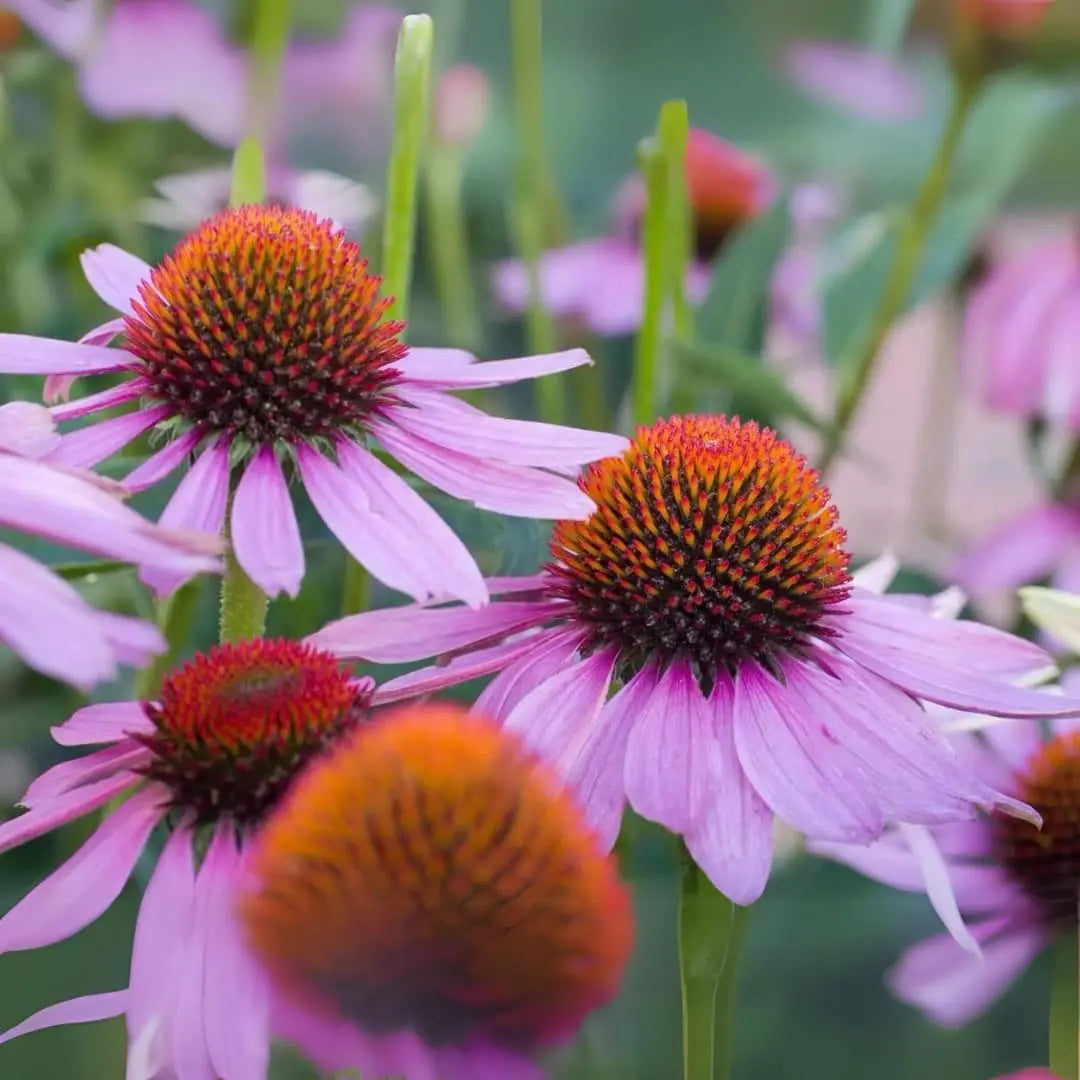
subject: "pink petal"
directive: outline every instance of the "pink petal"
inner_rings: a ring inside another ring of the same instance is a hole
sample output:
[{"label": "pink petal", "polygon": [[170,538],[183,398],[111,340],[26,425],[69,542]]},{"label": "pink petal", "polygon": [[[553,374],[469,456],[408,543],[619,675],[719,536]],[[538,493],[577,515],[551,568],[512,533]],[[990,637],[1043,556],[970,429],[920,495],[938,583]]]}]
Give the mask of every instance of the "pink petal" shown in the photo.
[{"label": "pink petal", "polygon": [[422,601],[448,591],[475,608],[486,602],[487,594],[480,572],[466,548],[440,517],[396,474],[354,443],[343,439],[337,445],[340,469],[306,446],[298,447],[297,456],[303,481],[318,513],[350,553],[379,580]]},{"label": "pink petal", "polygon": [[33,782],[22,799],[20,804],[31,809],[51,802],[60,796],[103,777],[110,777],[119,772],[131,773],[151,761],[151,750],[131,740],[126,740],[81,757],[62,762],[50,768]]},{"label": "pink petal", "polygon": [[131,667],[142,668],[153,658],[166,650],[167,643],[161,631],[153,624],[141,619],[109,612],[98,612],[95,620],[99,631],[105,638],[118,661]]},{"label": "pink petal", "polygon": [[687,832],[702,812],[706,798],[705,779],[700,766],[712,726],[710,710],[690,667],[684,661],[674,661],[657,678],[651,692],[642,702],[642,709],[629,736],[626,751],[625,778],[626,793],[632,807],[642,816],[680,834]]},{"label": "pink petal", "polygon": [[430,443],[467,455],[511,465],[543,467],[557,469],[579,465],[610,456],[618,456],[628,448],[630,442],[622,436],[532,421],[510,420],[490,416],[464,402],[435,391],[412,389],[402,392],[409,406],[390,406],[383,413],[405,431]]},{"label": "pink petal", "polygon": [[591,357],[582,349],[573,349],[554,353],[495,361],[477,362],[470,354],[455,350],[412,348],[397,366],[405,379],[431,389],[443,390],[484,388],[498,386],[559,373],[592,363]]},{"label": "pink petal", "polygon": [[77,58],[84,50],[93,33],[97,11],[93,0],[78,0],[60,5],[48,0],[19,0],[10,7],[23,21],[55,51],[69,60]]},{"label": "pink petal", "polygon": [[771,870],[773,849],[773,814],[747,779],[739,764],[733,736],[733,689],[729,680],[720,678],[707,701],[711,722],[704,739],[698,766],[707,792],[698,815],[686,832],[685,841],[690,855],[718,889],[735,903],[743,905],[755,902],[763,892]]},{"label": "pink petal", "polygon": [[125,351],[105,347],[16,334],[0,334],[0,374],[51,375],[55,374],[80,375],[104,373],[124,368],[131,358]]},{"label": "pink petal", "polygon": [[155,787],[147,787],[113,810],[88,841],[65,863],[33,890],[0,920],[0,951],[17,951],[41,947],[70,937],[100,916],[122,891],[154,828],[167,809],[162,805],[162,792]]},{"label": "pink petal", "polygon": [[74,432],[63,436],[59,446],[44,459],[55,464],[86,468],[95,467],[172,413],[172,406],[160,406],[149,409],[139,409],[130,413],[92,423]]},{"label": "pink petal", "polygon": [[557,520],[562,519],[585,520],[595,508],[594,502],[571,481],[537,469],[509,466],[482,460],[437,445],[419,437],[399,431],[395,425],[376,422],[371,425],[373,433],[391,454],[415,473],[439,489],[457,498],[469,501],[480,509],[515,516]]},{"label": "pink petal", "polygon": [[283,592],[294,598],[298,595],[305,567],[303,546],[286,479],[272,446],[262,447],[245,470],[236,488],[231,515],[231,539],[237,560],[255,584],[272,598]]},{"label": "pink petal", "polygon": [[1003,920],[997,919],[972,927],[975,937],[982,945],[981,956],[962,950],[948,934],[930,938],[908,949],[889,975],[889,986],[900,999],[919,1008],[936,1023],[947,1028],[958,1028],[990,1006],[1041,950],[1047,944],[1042,932],[1032,928],[1002,927]]},{"label": "pink petal", "polygon": [[114,245],[106,243],[85,251],[80,255],[80,263],[87,280],[91,287],[104,302],[125,315],[133,314],[131,300],[139,297],[139,285],[150,280],[152,268],[142,260]]},{"label": "pink petal", "polygon": [[36,459],[42,457],[58,444],[60,438],[49,410],[44,407],[30,402],[16,401],[0,406],[0,452],[6,452]]},{"label": "pink petal", "polygon": [[546,621],[551,615],[552,608],[549,602],[508,602],[496,603],[477,610],[458,607],[430,608],[414,605],[372,611],[334,621],[306,639],[312,645],[343,658],[358,658],[380,663],[399,663],[429,658],[502,638]]},{"label": "pink petal", "polygon": [[1046,576],[1057,566],[1068,546],[1080,537],[1080,517],[1072,509],[1054,504],[1044,504],[1026,512],[993,532],[964,554],[953,568],[952,577],[965,589],[976,593],[1001,588],[1013,588],[1036,581]]},{"label": "pink petal", "polygon": [[[212,881],[204,866],[195,883],[189,935],[184,948],[179,955],[173,978],[173,985],[168,988],[168,1011],[161,1025],[162,1053],[169,1053],[168,1060],[177,1075],[185,1080],[216,1080],[216,1071],[213,1066],[206,1035],[205,996],[207,974],[206,953],[207,912],[210,899],[208,888]],[[167,1052],[163,1046],[172,1044]]]},{"label": "pink petal", "polygon": [[143,703],[132,701],[102,703],[86,706],[76,711],[67,721],[50,729],[55,742],[63,746],[75,746],[99,743],[113,743],[124,739],[130,734],[152,734],[156,729],[147,716]]},{"label": "pink petal", "polygon": [[505,720],[521,700],[543,681],[566,665],[576,654],[581,642],[580,630],[545,630],[518,641],[530,646],[510,662],[476,699],[473,711],[500,721]]},{"label": "pink petal", "polygon": [[53,419],[58,422],[79,418],[123,404],[141,396],[149,387],[149,381],[136,377],[125,381],[98,393],[80,398],[74,402],[52,407],[50,411]]},{"label": "pink petal", "polygon": [[193,429],[174,439],[127,474],[123,481],[124,489],[133,493],[142,491],[162,481],[184,462],[201,440],[201,433]]},{"label": "pink petal", "polygon": [[[80,344],[101,345],[108,345],[118,336],[124,333],[126,328],[124,318],[115,318],[92,329],[78,339]],[[45,400],[50,401],[68,397],[65,389],[53,397],[46,388]],[[74,381],[78,376],[53,376],[49,378],[61,380],[67,378]]]},{"label": "pink petal", "polygon": [[1012,685],[1008,680],[1053,667],[1048,656],[1039,646],[990,627],[968,621],[939,620],[904,605],[890,603],[865,594],[855,593],[844,603],[849,612],[834,621],[840,633],[833,643],[852,659],[915,696],[954,708],[982,712],[996,716],[1024,716],[1037,717],[1076,714],[1080,709],[1080,701],[1052,697]]},{"label": "pink petal", "polygon": [[[220,533],[224,524],[229,488],[230,469],[228,448],[224,444],[218,443],[204,449],[178,486],[160,518],[161,526],[172,529]],[[139,578],[160,596],[169,594],[185,581],[187,576],[162,570],[144,569]]]},{"label": "pink petal", "polygon": [[124,1015],[130,996],[127,990],[83,996],[44,1008],[21,1023],[0,1034],[0,1045],[29,1033],[67,1025],[102,1021]]},{"label": "pink petal", "polygon": [[0,852],[4,852],[45,834],[107,803],[111,799],[138,784],[141,778],[132,773],[119,773],[105,779],[84,785],[75,790],[58,796],[45,805],[40,805],[15,818],[0,824]]}]

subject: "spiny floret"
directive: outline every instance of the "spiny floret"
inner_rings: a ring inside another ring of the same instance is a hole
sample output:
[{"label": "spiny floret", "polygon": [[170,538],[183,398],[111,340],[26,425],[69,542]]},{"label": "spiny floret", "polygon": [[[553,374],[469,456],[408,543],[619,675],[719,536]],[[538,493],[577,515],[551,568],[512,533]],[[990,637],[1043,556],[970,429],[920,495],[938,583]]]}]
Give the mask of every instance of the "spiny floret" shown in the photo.
[{"label": "spiny floret", "polygon": [[683,416],[641,428],[625,455],[592,464],[579,482],[598,507],[588,522],[560,521],[552,534],[550,571],[557,581],[556,591],[575,605],[579,618],[589,626],[592,646],[618,645],[624,663],[634,667],[655,656],[664,662],[679,657],[695,663],[703,680],[711,680],[719,668],[734,672],[741,662],[752,659],[773,668],[779,654],[799,650],[810,636],[829,636],[820,618],[850,593],[849,556],[843,547],[846,537],[826,489],[801,455],[769,429],[719,416]]},{"label": "spiny floret", "polygon": [[295,641],[258,639],[219,645],[197,656],[164,679],[159,701],[143,705],[157,731],[140,739],[155,755],[145,774],[168,786],[175,809],[193,813],[201,824],[229,816],[242,823],[260,819],[308,760],[363,719],[371,693],[331,656]]},{"label": "spiny floret", "polygon": [[307,771],[260,834],[252,862],[255,887],[240,908],[251,945],[292,994],[321,1008],[342,1013],[368,1032],[412,1030],[434,1047],[482,1039],[525,1050],[573,1032],[587,1013],[615,994],[634,934],[627,895],[568,794],[517,738],[455,706],[433,703],[405,708],[360,730]]},{"label": "spiny floret", "polygon": [[359,426],[391,393],[405,348],[398,338],[405,324],[382,320],[391,299],[378,299],[381,279],[369,273],[359,248],[331,223],[303,210],[254,205],[226,210],[183,239],[142,285],[124,324],[128,349],[140,362],[154,400],[171,406],[182,419],[209,434],[226,433],[255,446],[279,440],[294,442],[333,435]]},{"label": "spiny floret", "polygon": [[1019,778],[1017,796],[1036,810],[1044,818],[1041,830],[1026,821],[1002,815],[994,817],[995,852],[1010,876],[1040,911],[1049,929],[1075,927],[1080,896],[1080,732],[1071,732],[1057,737],[1045,744],[1028,764]]}]

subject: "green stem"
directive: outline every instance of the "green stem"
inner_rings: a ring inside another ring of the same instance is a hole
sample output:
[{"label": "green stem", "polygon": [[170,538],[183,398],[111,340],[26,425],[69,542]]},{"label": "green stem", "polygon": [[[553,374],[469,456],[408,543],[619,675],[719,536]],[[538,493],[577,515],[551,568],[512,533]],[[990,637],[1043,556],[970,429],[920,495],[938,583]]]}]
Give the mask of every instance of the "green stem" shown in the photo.
[{"label": "green stem", "polygon": [[220,595],[220,639],[222,643],[244,641],[263,636],[268,608],[268,598],[247,575],[230,549],[226,555]]},{"label": "green stem", "polygon": [[464,157],[459,147],[443,147],[430,154],[425,172],[425,218],[427,225],[433,271],[443,317],[443,324],[451,344],[466,349],[475,349],[479,338],[476,310],[476,299],[471,277],[463,193]]},{"label": "green stem", "polygon": [[1078,935],[1074,929],[1059,935],[1055,942],[1049,1025],[1049,1064],[1051,1072],[1062,1080],[1076,1080],[1080,1074],[1080,994],[1078,990]]},{"label": "green stem", "polygon": [[248,83],[248,107],[247,130],[250,137],[264,144],[268,136],[276,105],[280,69],[289,37],[291,14],[291,0],[257,0],[249,54],[250,72]]},{"label": "green stem", "polygon": [[393,299],[386,317],[403,321],[407,319],[415,246],[418,177],[428,124],[430,72],[434,45],[434,26],[428,15],[409,15],[403,20],[397,43],[395,68],[394,131],[388,166],[382,254],[383,293]]},{"label": "green stem", "polygon": [[690,314],[684,295],[685,271],[690,252],[689,233],[690,218],[685,183],[685,151],[688,132],[688,115],[685,101],[670,101],[661,106],[656,137],[645,141],[638,153],[646,188],[646,206],[642,226],[642,241],[645,272],[642,320],[635,347],[634,373],[632,382],[633,420],[635,425],[651,423],[657,416],[664,397],[662,357],[670,302],[675,334],[681,340],[688,340],[692,333]]},{"label": "green stem", "polygon": [[684,1080],[727,1080],[731,1072],[734,1036],[734,1016],[740,963],[749,917],[749,909],[737,906],[717,891],[684,848],[679,911],[679,950],[683,1008]]},{"label": "green stem", "polygon": [[[515,123],[518,145],[514,222],[518,248],[528,276],[529,298],[526,319],[528,349],[533,353],[552,352],[556,347],[555,325],[544,306],[541,285],[540,262],[547,238],[545,234],[553,184],[549,179],[544,140],[542,84],[542,0],[512,0],[511,9]],[[536,383],[541,418],[558,423],[566,414],[566,385],[559,379],[545,378]]]},{"label": "green stem", "polygon": [[935,157],[924,179],[911,212],[903,224],[897,246],[867,338],[852,363],[850,377],[840,393],[833,424],[826,438],[818,468],[824,476],[842,449],[850,426],[867,387],[882,346],[894,323],[904,310],[921,265],[924,249],[946,189],[954,161],[971,111],[982,85],[982,77],[977,69],[957,72],[953,105]]}]

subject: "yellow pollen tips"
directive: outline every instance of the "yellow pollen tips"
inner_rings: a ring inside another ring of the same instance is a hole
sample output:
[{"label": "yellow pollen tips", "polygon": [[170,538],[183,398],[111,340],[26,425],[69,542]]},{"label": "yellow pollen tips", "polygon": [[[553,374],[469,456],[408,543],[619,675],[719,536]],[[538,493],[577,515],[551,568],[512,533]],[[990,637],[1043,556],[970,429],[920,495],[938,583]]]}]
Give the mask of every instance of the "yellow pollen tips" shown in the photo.
[{"label": "yellow pollen tips", "polygon": [[640,429],[627,453],[591,465],[579,483],[598,508],[586,522],[560,521],[554,530],[551,549],[558,592],[575,605],[580,619],[590,627],[593,646],[618,645],[625,663],[638,664],[652,658],[691,660],[706,679],[752,658],[771,667],[781,654],[802,648],[810,637],[831,634],[821,619],[849,594],[848,554],[830,495],[806,460],[771,430],[720,416],[679,416]]},{"label": "yellow pollen tips", "polygon": [[370,274],[358,247],[330,222],[301,210],[261,205],[225,210],[184,238],[143,284],[124,325],[128,347],[150,385],[150,397],[172,407],[178,417],[207,434],[235,435],[251,445],[325,437],[359,426],[387,397],[406,349],[398,339],[404,324],[382,321],[390,299],[379,297],[380,279]]},{"label": "yellow pollen tips", "polygon": [[480,1038],[525,1051],[573,1033],[587,1013],[614,995],[631,947],[633,932],[629,902],[611,861],[600,852],[575,803],[514,736],[451,705],[429,704],[403,708],[359,731],[306,771],[256,841],[252,862],[254,885],[241,906],[250,944],[287,990],[320,1008],[342,1013],[368,1032],[413,1030],[432,1045],[460,1044]]}]

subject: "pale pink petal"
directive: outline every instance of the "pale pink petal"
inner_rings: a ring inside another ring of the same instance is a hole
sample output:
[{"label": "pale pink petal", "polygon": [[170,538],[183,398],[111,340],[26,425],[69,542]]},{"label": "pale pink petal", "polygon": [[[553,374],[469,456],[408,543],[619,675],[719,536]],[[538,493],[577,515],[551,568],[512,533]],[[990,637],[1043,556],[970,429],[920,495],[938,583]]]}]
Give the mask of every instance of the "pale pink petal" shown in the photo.
[{"label": "pale pink petal", "polygon": [[719,891],[736,903],[744,905],[755,902],[763,892],[771,870],[773,849],[773,814],[746,778],[738,761],[733,736],[733,688],[728,679],[718,678],[708,702],[711,723],[706,731],[696,766],[702,775],[706,793],[697,816],[685,833],[685,841],[690,855]]},{"label": "pale pink petal", "polygon": [[36,459],[45,455],[58,444],[60,438],[50,411],[44,407],[30,402],[14,401],[0,407],[0,451]]},{"label": "pale pink petal", "polygon": [[19,1024],[0,1034],[0,1044],[11,1041],[23,1035],[51,1028],[83,1023],[97,1022],[121,1016],[126,1010],[130,996],[126,990],[84,996],[46,1007]]},{"label": "pale pink petal", "polygon": [[105,373],[123,368],[132,358],[121,350],[100,346],[15,334],[0,334],[0,374],[54,375],[81,375]]},{"label": "pale pink petal", "polygon": [[1080,538],[1080,515],[1069,508],[1055,504],[1045,504],[1028,511],[994,531],[965,553],[954,566],[951,576],[965,589],[976,593],[995,589],[1012,588],[1036,581],[1048,575],[1058,564],[1068,546]]},{"label": "pale pink petal", "polygon": [[86,416],[96,412],[106,410],[140,397],[149,387],[149,382],[141,378],[132,378],[110,388],[95,394],[82,397],[71,403],[51,407],[50,411],[53,418],[57,423]]},{"label": "pale pink petal", "polygon": [[[520,1054],[490,1045],[476,1045],[463,1047],[449,1047],[434,1051],[434,1064],[432,1080],[544,1080],[545,1072],[534,1062]],[[417,1073],[410,1071],[404,1074],[411,1080],[421,1080]]]},{"label": "pale pink petal", "polygon": [[309,644],[343,658],[368,660],[380,663],[399,663],[429,658],[499,639],[543,622],[553,614],[550,602],[519,602],[507,601],[476,610],[459,607],[434,608],[412,605],[366,612],[334,621],[306,639]]},{"label": "pale pink petal", "polygon": [[108,458],[172,413],[172,406],[162,406],[144,410],[140,409],[127,414],[92,423],[63,437],[58,447],[47,455],[46,460],[52,463],[83,468],[92,468]]},{"label": "pale pink petal", "polygon": [[[79,343],[94,345],[108,345],[118,336],[125,332],[126,326],[123,318],[115,318],[92,329],[79,338]],[[62,397],[66,398],[70,385],[63,389],[53,397],[46,388],[45,399],[49,401]],[[66,378],[74,380],[78,376],[51,376],[52,379],[62,380]],[[63,386],[62,382],[58,382],[57,386]]]},{"label": "pale pink petal", "polygon": [[236,488],[233,501],[230,536],[237,560],[254,583],[271,598],[283,592],[294,598],[298,595],[305,568],[303,545],[287,482],[272,446],[263,446],[246,468]]},{"label": "pale pink petal", "polygon": [[566,665],[576,654],[581,642],[581,631],[576,629],[553,629],[539,632],[523,640],[531,647],[521,653],[505,667],[477,698],[474,705],[474,711],[500,721],[508,717],[520,701],[543,681]]},{"label": "pale pink petal", "polygon": [[472,556],[446,523],[399,477],[365,450],[345,439],[336,444],[341,467],[335,466],[309,447],[299,447],[297,453],[302,479],[317,511],[348,551],[379,580],[422,601],[448,591],[474,608],[487,602],[487,589]]},{"label": "pale pink petal", "polygon": [[1080,334],[1080,260],[1077,260],[1072,286],[1063,293],[1050,317],[1043,342],[1046,368],[1042,396],[1042,412],[1051,423],[1075,424],[1080,414],[1080,380],[1076,364],[1069,360],[1075,356],[1073,345]]},{"label": "pale pink petal", "polygon": [[204,1019],[207,1047],[216,1074],[229,1080],[265,1080],[269,1064],[270,1044],[270,994],[266,978],[245,946],[242,930],[236,914],[243,865],[236,844],[234,825],[228,822],[216,830],[199,875],[200,883],[206,890]]},{"label": "pale pink petal", "polygon": [[537,469],[504,465],[493,461],[484,461],[437,445],[392,425],[376,421],[371,424],[372,432],[393,456],[415,473],[439,489],[457,498],[471,502],[480,509],[513,516],[556,520],[561,519],[584,520],[593,512],[595,504],[574,482]]},{"label": "pale pink petal", "polygon": [[152,831],[166,811],[160,789],[151,786],[134,795],[114,809],[86,843],[65,863],[42,882],[0,920],[0,952],[17,951],[41,947],[70,937],[96,919],[109,907],[123,889]]},{"label": "pale pink petal", "polygon": [[[228,448],[222,442],[204,449],[177,487],[160,518],[160,525],[171,529],[190,530],[219,534],[224,524],[229,491],[230,466]],[[167,595],[182,584],[187,577],[167,570],[143,569],[139,578],[161,596]]]},{"label": "pale pink petal", "polygon": [[139,285],[150,280],[152,268],[141,259],[112,244],[106,243],[85,251],[80,255],[80,263],[84,274],[91,287],[104,302],[125,315],[133,314],[131,301],[139,297]]},{"label": "pale pink petal", "polygon": [[585,365],[592,365],[592,360],[584,349],[572,349],[560,352],[493,361],[477,362],[470,354],[457,350],[411,348],[404,358],[396,365],[406,380],[436,390],[472,389],[492,387],[560,373]]},{"label": "pale pink petal", "polygon": [[712,720],[708,704],[690,667],[684,661],[673,661],[657,679],[629,736],[626,750],[625,779],[627,797],[635,812],[679,834],[687,832],[703,810],[706,796],[704,775],[700,767],[707,743],[711,736]]},{"label": "pale pink petal", "polygon": [[852,574],[852,584],[869,592],[879,594],[884,594],[892,583],[900,569],[900,562],[892,552],[886,552],[876,558],[863,565]]},{"label": "pale pink petal", "polygon": [[167,642],[159,628],[151,623],[135,617],[103,611],[96,614],[96,624],[119,662],[135,668],[143,668],[152,658],[166,651]]},{"label": "pale pink petal", "polygon": [[185,947],[179,954],[171,986],[167,988],[167,1012],[159,1024],[159,1032],[153,1033],[162,1041],[162,1053],[168,1053],[168,1059],[179,1080],[217,1080],[206,1037],[205,1000],[207,974],[206,953],[207,912],[210,899],[208,888],[210,877],[201,871],[196,878],[192,903],[190,929]]},{"label": "pale pink petal", "polygon": [[60,4],[50,0],[10,0],[7,6],[55,51],[69,60],[79,57],[92,39],[97,11],[95,0],[70,0],[66,3]]},{"label": "pale pink petal", "polygon": [[70,746],[116,742],[126,738],[130,734],[152,734],[156,729],[147,716],[143,704],[136,701],[102,703],[86,706],[78,710],[65,722],[50,729],[52,736],[59,745]]},{"label": "pale pink petal", "polygon": [[126,740],[81,757],[62,762],[50,768],[33,782],[21,800],[21,805],[29,809],[41,806],[72,790],[105,777],[110,777],[120,771],[132,772],[140,768],[151,760],[151,751],[137,742]]},{"label": "pale pink petal", "polygon": [[[1038,725],[1024,720],[1017,720],[990,724],[981,730],[982,737],[1010,772],[1022,768],[1032,756],[1040,751],[1043,745],[1043,740]],[[1065,691],[1076,696],[1076,686]],[[1075,717],[1069,720],[1075,723]]]},{"label": "pale pink petal", "polygon": [[630,444],[623,436],[532,421],[514,420],[492,417],[464,402],[438,392],[410,389],[401,393],[409,405],[386,407],[384,415],[404,430],[431,443],[467,455],[512,465],[545,467],[557,469],[580,465],[623,453]]},{"label": "pale pink petal", "polygon": [[122,484],[125,490],[133,493],[142,491],[160,482],[172,473],[195,449],[202,437],[199,431],[193,429],[172,440],[160,450],[153,454],[124,477]]},{"label": "pale pink petal", "polygon": [[1050,696],[1012,685],[1008,680],[1053,668],[1049,656],[1039,646],[993,628],[965,620],[937,620],[909,607],[856,592],[844,602],[848,612],[834,621],[839,633],[833,644],[859,664],[896,684],[912,695],[950,707],[1001,716],[1025,716],[1036,717],[1074,714],[1080,711],[1080,701]]},{"label": "pale pink petal", "polygon": [[15,818],[0,824],[0,852],[6,851],[45,834],[106,804],[109,800],[138,784],[141,778],[134,773],[119,773],[106,779],[87,784],[75,790],[58,796],[46,804],[38,806]]},{"label": "pale pink petal", "polygon": [[1046,945],[1042,931],[1024,927],[1002,927],[1002,920],[997,919],[972,927],[973,933],[982,946],[981,955],[974,955],[961,949],[949,935],[942,935],[928,939],[907,950],[888,978],[891,989],[902,1000],[919,1008],[938,1025],[950,1028],[959,1027],[988,1008]]}]

